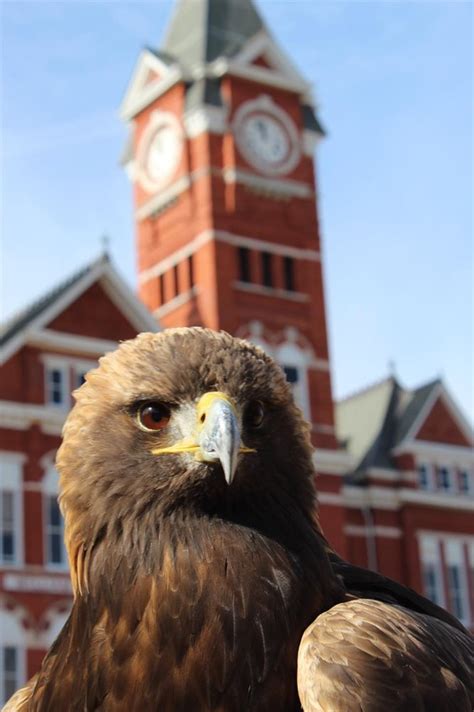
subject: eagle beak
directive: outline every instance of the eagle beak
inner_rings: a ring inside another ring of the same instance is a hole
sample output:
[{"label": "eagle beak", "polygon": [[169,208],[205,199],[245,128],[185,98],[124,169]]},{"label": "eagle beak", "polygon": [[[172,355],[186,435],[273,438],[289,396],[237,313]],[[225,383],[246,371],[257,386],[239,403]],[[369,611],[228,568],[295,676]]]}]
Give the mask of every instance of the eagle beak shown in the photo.
[{"label": "eagle beak", "polygon": [[199,428],[198,441],[200,449],[198,457],[201,461],[210,462],[220,461],[224,472],[225,479],[228,485],[232,484],[237,464],[238,454],[241,449],[241,441],[240,430],[237,415],[233,404],[224,394],[216,393],[207,393],[201,399],[198,405],[198,418]]},{"label": "eagle beak", "polygon": [[220,462],[228,485],[232,483],[236,470],[239,453],[255,452],[255,449],[249,448],[242,443],[238,418],[234,404],[226,394],[221,392],[208,392],[201,397],[196,407],[197,425],[193,435],[166,447],[156,448],[151,451],[154,455],[186,453],[193,454],[196,459],[202,462]]}]

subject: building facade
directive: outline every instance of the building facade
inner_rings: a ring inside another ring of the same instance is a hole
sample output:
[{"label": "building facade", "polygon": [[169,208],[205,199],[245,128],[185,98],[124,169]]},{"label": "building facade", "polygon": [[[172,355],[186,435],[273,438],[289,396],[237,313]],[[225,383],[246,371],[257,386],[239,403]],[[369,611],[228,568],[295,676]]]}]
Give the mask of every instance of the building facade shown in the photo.
[{"label": "building facade", "polygon": [[251,0],[181,0],[177,5],[162,49],[145,49],[139,57],[120,110],[130,132],[122,160],[132,183],[135,216],[139,299],[132,294],[106,258],[102,258],[62,284],[6,325],[2,338],[1,421],[2,478],[0,496],[1,547],[0,558],[1,631],[0,692],[4,698],[36,671],[44,654],[62,626],[70,606],[71,594],[57,498],[57,475],[54,465],[62,424],[72,401],[70,394],[100,355],[138,332],[164,327],[200,324],[249,338],[275,357],[284,370],[312,430],[321,522],[328,539],[339,554],[357,564],[374,568],[422,592],[454,612],[466,625],[474,626],[474,463],[472,430],[441,381],[408,392],[393,377],[333,405],[330,355],[328,346],[314,153],[323,132],[309,85],[271,35]]}]

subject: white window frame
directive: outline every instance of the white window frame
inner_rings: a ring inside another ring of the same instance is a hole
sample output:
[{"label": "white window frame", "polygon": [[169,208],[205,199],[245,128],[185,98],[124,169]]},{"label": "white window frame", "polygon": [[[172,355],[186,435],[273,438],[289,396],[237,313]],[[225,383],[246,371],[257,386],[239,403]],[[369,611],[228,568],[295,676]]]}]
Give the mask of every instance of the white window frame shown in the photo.
[{"label": "white window frame", "polygon": [[54,571],[67,571],[69,568],[67,552],[64,542],[64,521],[61,513],[62,546],[63,558],[63,562],[54,562],[50,560],[50,555],[49,538],[51,526],[49,520],[49,508],[50,498],[54,497],[57,498],[59,490],[59,475],[54,465],[52,455],[45,457],[42,463],[45,470],[42,483],[43,521],[43,537],[44,565],[46,569]]},{"label": "white window frame", "polygon": [[0,629],[2,633],[2,638],[0,646],[0,705],[8,700],[4,699],[5,694],[4,651],[5,648],[14,648],[16,651],[17,672],[16,677],[16,690],[25,684],[26,676],[26,631],[23,630],[17,616],[12,612],[2,609],[0,611]]},{"label": "white window frame", "polygon": [[[13,496],[13,524],[14,546],[14,559],[11,561],[4,560],[2,548],[0,550],[0,568],[17,568],[22,566],[24,560],[23,539],[23,464],[27,458],[25,454],[6,451],[0,451],[0,492],[10,492]],[[0,510],[0,520],[3,514]],[[3,505],[0,500],[0,507]]]}]

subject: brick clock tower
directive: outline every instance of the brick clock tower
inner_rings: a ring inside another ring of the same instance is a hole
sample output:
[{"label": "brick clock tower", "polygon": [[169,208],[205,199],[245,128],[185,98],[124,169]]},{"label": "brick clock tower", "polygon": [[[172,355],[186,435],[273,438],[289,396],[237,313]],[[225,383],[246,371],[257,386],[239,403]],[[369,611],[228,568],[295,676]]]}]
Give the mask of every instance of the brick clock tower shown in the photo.
[{"label": "brick clock tower", "polygon": [[339,449],[335,436],[316,187],[313,153],[323,131],[316,115],[310,87],[273,38],[251,0],[180,0],[177,4],[161,50],[142,50],[121,107],[122,118],[130,125],[130,135],[123,162],[133,185],[139,289],[141,298],[164,327],[198,324],[225,330],[258,343],[280,363],[293,387],[299,404],[312,425],[323,525],[330,539],[343,555],[344,508],[333,505],[340,492],[342,472],[347,471],[347,455]]}]

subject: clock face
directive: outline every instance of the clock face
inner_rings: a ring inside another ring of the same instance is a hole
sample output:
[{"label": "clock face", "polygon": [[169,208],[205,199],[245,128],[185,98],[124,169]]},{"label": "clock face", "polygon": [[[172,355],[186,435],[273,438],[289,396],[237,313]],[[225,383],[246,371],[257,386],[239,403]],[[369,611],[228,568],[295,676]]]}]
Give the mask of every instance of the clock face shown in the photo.
[{"label": "clock face", "polygon": [[242,128],[242,139],[245,143],[249,151],[256,154],[258,158],[272,166],[277,166],[285,161],[290,149],[290,142],[288,134],[283,126],[276,118],[262,112],[251,115],[245,121]]},{"label": "clock face", "polygon": [[140,180],[144,188],[150,192],[161,187],[171,179],[178,165],[182,151],[182,132],[176,117],[171,114],[163,112],[156,112],[144,132],[140,147],[140,156],[139,160],[140,172]]},{"label": "clock face", "polygon": [[254,166],[259,172],[272,176],[284,175],[290,172],[298,163],[300,156],[300,142],[297,129],[290,116],[269,97],[264,95],[240,105],[236,112],[233,123],[234,134],[240,153],[250,165]]}]

